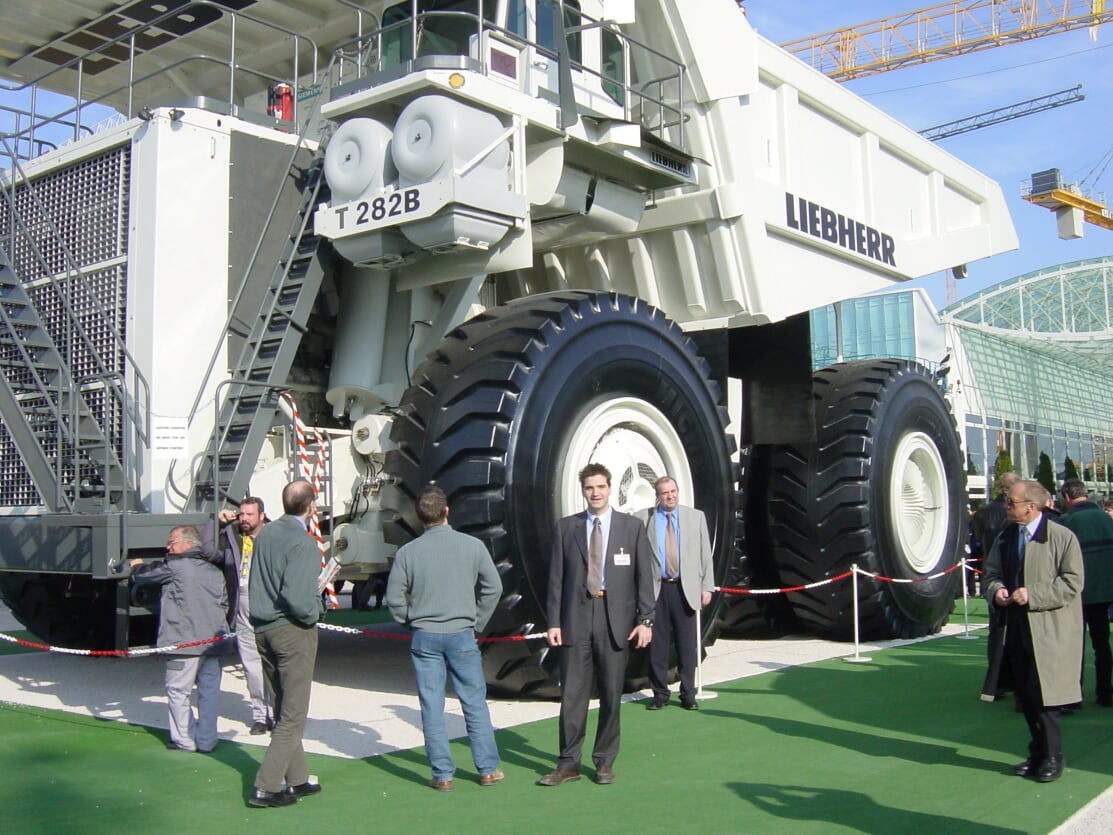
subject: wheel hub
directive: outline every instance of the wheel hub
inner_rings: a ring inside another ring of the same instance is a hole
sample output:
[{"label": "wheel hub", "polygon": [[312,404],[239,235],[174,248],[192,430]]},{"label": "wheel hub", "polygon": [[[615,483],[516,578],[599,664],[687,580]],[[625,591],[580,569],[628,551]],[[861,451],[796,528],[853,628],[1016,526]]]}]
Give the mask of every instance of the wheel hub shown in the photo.
[{"label": "wheel hub", "polygon": [[946,538],[948,522],[947,479],[945,467],[938,449],[929,436],[922,432],[910,432],[902,438],[895,452],[890,488],[889,506],[894,529],[901,552],[900,557],[917,573],[926,574],[936,566]]},{"label": "wheel hub", "polygon": [[569,441],[559,479],[560,516],[581,512],[584,506],[577,473],[588,463],[602,463],[612,474],[611,505],[622,512],[633,513],[653,506],[656,501],[654,486],[656,479],[667,474],[676,479],[681,490],[681,502],[690,504],[692,500],[692,476],[681,440],[668,419],[655,407],[639,398],[621,397],[606,400],[594,406],[580,420]]}]

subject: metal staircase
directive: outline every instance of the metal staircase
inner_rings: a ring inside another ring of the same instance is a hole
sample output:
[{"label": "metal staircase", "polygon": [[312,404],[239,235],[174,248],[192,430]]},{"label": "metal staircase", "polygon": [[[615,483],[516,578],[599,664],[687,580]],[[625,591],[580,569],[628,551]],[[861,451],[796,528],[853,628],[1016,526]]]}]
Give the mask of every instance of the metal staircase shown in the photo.
[{"label": "metal staircase", "polygon": [[[92,378],[75,380],[4,250],[0,247],[0,362],[4,372],[0,390],[0,414],[46,507],[55,512],[93,512],[133,507],[137,488],[85,399],[85,392],[104,391],[109,395],[105,400],[122,407],[125,401],[119,376],[104,369]],[[81,328],[70,310],[70,327]]]},{"label": "metal staircase", "polygon": [[[301,199],[261,303],[231,375],[216,394],[219,409],[208,451],[194,479],[189,506],[209,513],[227,498],[236,504],[245,494],[252,471],[274,418],[279,393],[285,385],[325,272],[321,240],[311,232],[312,214],[317,204],[326,198],[322,172],[324,155],[322,147],[303,171],[296,171],[296,152],[288,180],[301,190]],[[266,268],[257,260],[245,278],[245,285],[260,278]],[[226,331],[233,333],[235,318],[230,317]]]}]

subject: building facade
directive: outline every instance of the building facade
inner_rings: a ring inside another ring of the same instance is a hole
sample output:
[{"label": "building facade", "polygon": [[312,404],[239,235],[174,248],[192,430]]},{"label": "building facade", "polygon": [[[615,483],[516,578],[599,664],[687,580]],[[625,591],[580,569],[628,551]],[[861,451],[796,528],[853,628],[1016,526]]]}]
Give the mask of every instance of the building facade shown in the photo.
[{"label": "building facade", "polygon": [[1113,256],[1058,265],[1012,278],[966,298],[937,314],[924,290],[903,289],[852,299],[811,311],[813,366],[818,368],[836,361],[882,356],[916,359],[940,371],[954,413],[966,454],[969,496],[976,501],[991,493],[994,464],[1000,450],[1008,450],[1016,472],[1034,478],[1042,454],[1048,457],[1058,486],[1072,466],[1094,493],[1113,495]]}]

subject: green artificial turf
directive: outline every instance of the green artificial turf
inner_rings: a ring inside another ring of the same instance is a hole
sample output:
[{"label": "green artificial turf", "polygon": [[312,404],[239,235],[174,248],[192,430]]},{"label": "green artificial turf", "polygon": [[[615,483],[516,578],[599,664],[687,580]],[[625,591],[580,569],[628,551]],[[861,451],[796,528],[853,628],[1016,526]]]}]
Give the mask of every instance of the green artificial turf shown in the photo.
[{"label": "green artificial turf", "polygon": [[[1011,702],[984,703],[978,697],[985,664],[985,639],[944,638],[883,651],[869,650],[872,662],[854,665],[841,659],[772,672],[707,688],[719,696],[692,713],[674,706],[650,713],[640,704],[623,705],[623,750],[615,765],[616,785],[596,786],[587,767],[581,781],[554,788],[537,787],[536,780],[553,767],[558,738],[555,719],[498,731],[506,782],[490,789],[477,786],[465,741],[452,743],[458,770],[456,791],[441,795],[424,786],[429,773],[421,749],[358,761],[310,755],[310,770],[320,778],[325,791],[286,809],[248,809],[243,805],[264,749],[222,741],[210,756],[168,752],[164,732],[32,708],[0,705],[0,765],[5,773],[5,831],[23,833],[116,832],[298,832],[339,828],[382,833],[839,832],[904,833],[1049,832],[1110,785],[1113,774],[1113,711],[1090,706],[1063,720],[1068,773],[1057,783],[1043,785],[1011,776],[1011,766],[1024,757],[1028,732]],[[771,663],[777,658],[776,641],[750,643],[768,647]]]}]

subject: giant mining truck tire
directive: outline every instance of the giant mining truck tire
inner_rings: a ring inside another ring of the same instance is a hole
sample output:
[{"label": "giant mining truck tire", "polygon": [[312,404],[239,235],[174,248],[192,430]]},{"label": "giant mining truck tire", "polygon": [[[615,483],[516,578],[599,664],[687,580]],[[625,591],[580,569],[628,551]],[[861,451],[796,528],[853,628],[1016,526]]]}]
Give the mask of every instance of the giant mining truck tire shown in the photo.
[{"label": "giant mining truck tire", "polygon": [[[961,571],[925,580],[960,563],[965,538],[965,471],[953,417],[932,374],[920,364],[899,360],[864,360],[835,365],[818,371],[814,377],[817,436],[815,444],[771,447],[767,486],[767,528],[781,586],[802,585],[842,574],[853,565],[885,577],[917,582],[892,583],[859,577],[860,637],[865,640],[919,637],[939,630],[953,609]],[[786,596],[795,615],[809,631],[842,641],[853,638],[853,587],[849,579]]]},{"label": "giant mining truck tire", "polygon": [[115,581],[95,580],[88,576],[76,574],[32,574],[13,572],[0,572],[0,597],[17,619],[39,640],[48,645],[74,649],[105,650],[114,649]]},{"label": "giant mining truck tire", "polygon": [[[489,309],[450,332],[417,370],[394,421],[391,436],[399,448],[388,453],[386,467],[396,482],[384,500],[398,512],[386,533],[398,545],[420,533],[412,503],[421,487],[432,480],[447,492],[452,527],[481,538],[491,551],[503,581],[503,597],[484,636],[507,637],[543,632],[552,535],[557,519],[584,509],[577,473],[587,462],[603,462],[612,472],[611,506],[625,511],[654,505],[653,480],[667,472],[690,490],[709,523],[717,585],[724,576],[734,550],[735,502],[733,442],[726,434],[727,414],[707,366],[678,326],[653,307],[629,296],[594,292],[559,292],[528,297]],[[550,697],[557,694],[557,661],[543,639],[486,643],[483,656],[488,686],[496,693]],[[648,653],[634,652],[628,673],[628,688],[644,680]],[[718,632],[717,596],[703,614],[703,629],[708,641]]]}]

